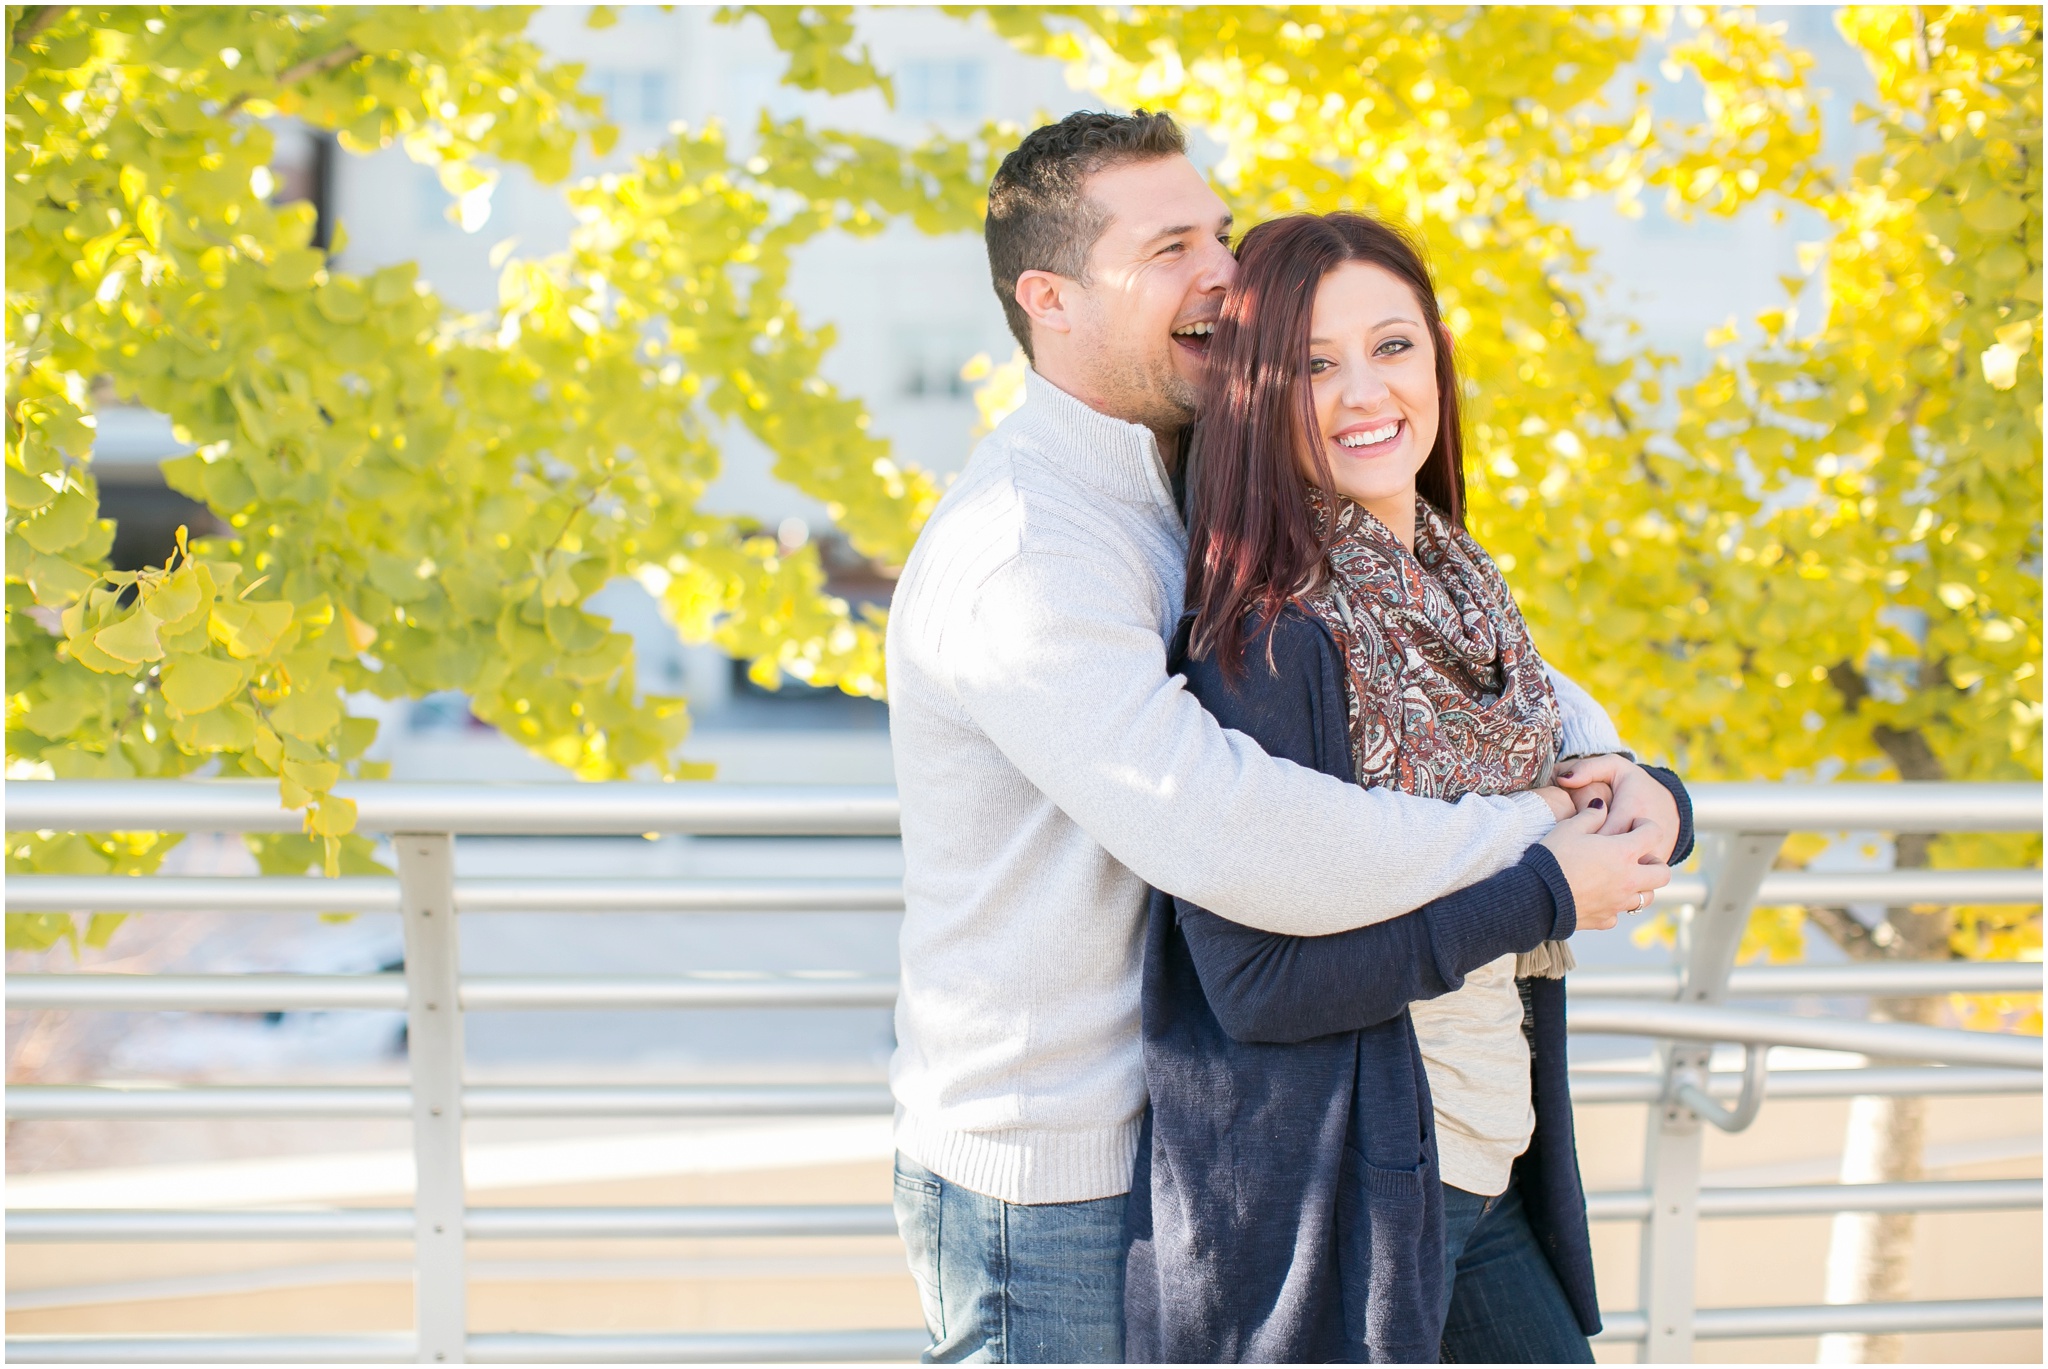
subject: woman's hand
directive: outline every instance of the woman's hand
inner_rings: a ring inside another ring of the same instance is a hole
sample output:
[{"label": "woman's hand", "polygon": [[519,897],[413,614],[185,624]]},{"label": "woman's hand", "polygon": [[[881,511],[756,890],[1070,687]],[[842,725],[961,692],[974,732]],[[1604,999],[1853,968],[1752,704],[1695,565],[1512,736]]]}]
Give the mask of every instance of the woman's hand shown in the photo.
[{"label": "woman's hand", "polygon": [[1668,790],[1637,763],[1612,753],[1578,759],[1558,769],[1555,782],[1574,795],[1575,805],[1583,812],[1587,800],[1578,796],[1591,787],[1604,785],[1607,789],[1607,820],[1600,830],[1606,836],[1631,831],[1644,824],[1654,824],[1665,836],[1664,843],[1651,853],[1656,863],[1667,863],[1677,839],[1679,824],[1676,802]]},{"label": "woman's hand", "polygon": [[1616,925],[1622,912],[1635,913],[1648,906],[1649,895],[1669,882],[1670,872],[1657,853],[1670,851],[1673,837],[1647,819],[1626,832],[1606,836],[1600,828],[1609,817],[1604,800],[1593,799],[1585,810],[1559,823],[1540,843],[1553,853],[1572,891],[1579,930],[1606,930]]}]

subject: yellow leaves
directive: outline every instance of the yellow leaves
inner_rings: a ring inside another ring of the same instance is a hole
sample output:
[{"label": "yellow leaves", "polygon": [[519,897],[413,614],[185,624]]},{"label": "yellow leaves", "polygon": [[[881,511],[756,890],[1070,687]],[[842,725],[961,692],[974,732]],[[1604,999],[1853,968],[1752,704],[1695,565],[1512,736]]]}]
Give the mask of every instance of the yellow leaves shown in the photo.
[{"label": "yellow leaves", "polygon": [[292,624],[293,608],[289,602],[279,600],[263,601],[222,602],[214,606],[209,626],[211,636],[237,658],[259,657],[269,653]]},{"label": "yellow leaves", "polygon": [[979,418],[976,435],[980,436],[992,431],[1007,416],[1022,406],[1025,398],[1025,374],[1029,366],[1021,348],[1017,348],[1007,362],[997,367],[987,353],[978,354],[967,362],[961,370],[961,378],[973,385],[973,396]]},{"label": "yellow leaves", "polygon": [[139,609],[94,632],[90,641],[98,652],[125,667],[162,660],[165,656],[156,634],[161,622],[146,611]]},{"label": "yellow leaves", "polygon": [[326,264],[325,254],[316,248],[305,247],[281,252],[271,262],[265,274],[267,282],[276,289],[291,292],[303,290],[311,286]]},{"label": "yellow leaves", "polygon": [[[91,532],[97,519],[98,500],[76,488],[67,488],[53,499],[38,507],[38,511],[15,526],[14,530],[36,551],[55,554],[79,544]],[[10,481],[10,494],[15,489],[14,483]]]},{"label": "yellow leaves", "polygon": [[171,659],[163,669],[161,680],[163,696],[173,717],[186,717],[209,712],[225,702],[243,686],[247,679],[247,667],[240,663],[201,655],[179,655]]}]

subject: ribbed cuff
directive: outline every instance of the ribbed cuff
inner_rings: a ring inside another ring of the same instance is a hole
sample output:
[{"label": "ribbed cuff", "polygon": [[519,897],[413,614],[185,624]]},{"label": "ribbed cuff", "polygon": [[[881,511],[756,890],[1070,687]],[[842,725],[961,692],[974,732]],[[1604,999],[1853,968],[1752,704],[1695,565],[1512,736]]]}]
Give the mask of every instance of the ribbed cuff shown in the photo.
[{"label": "ribbed cuff", "polygon": [[1576,931],[1576,908],[1571,889],[1556,858],[1548,848],[1538,845],[1530,848],[1523,857],[1523,865],[1533,870],[1545,886],[1555,910],[1554,922],[1543,940],[1565,941]]},{"label": "ribbed cuff", "polygon": [[1526,854],[1523,862],[1487,880],[1441,899],[1428,909],[1430,937],[1439,974],[1452,990],[1461,985],[1466,974],[1507,954],[1527,952],[1548,939],[1555,917],[1552,892],[1544,880],[1530,868]]},{"label": "ribbed cuff", "polygon": [[1694,814],[1688,791],[1675,773],[1662,767],[1646,766],[1645,771],[1668,789],[1675,802],[1679,818],[1679,832],[1668,864],[1675,866],[1692,855],[1695,841]]},{"label": "ribbed cuff", "polygon": [[1075,1132],[1014,1129],[996,1132],[952,1130],[916,1116],[898,1105],[894,1130],[896,1148],[945,1180],[976,1193],[1018,1205],[1082,1202],[1120,1196],[1129,1192],[1143,1114],[1109,1128]]}]

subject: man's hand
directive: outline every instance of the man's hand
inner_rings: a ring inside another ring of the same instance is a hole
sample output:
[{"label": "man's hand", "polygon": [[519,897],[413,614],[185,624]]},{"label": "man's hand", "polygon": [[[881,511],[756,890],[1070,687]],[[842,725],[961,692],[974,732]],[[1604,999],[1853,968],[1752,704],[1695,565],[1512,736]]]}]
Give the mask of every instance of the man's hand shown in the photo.
[{"label": "man's hand", "polygon": [[1647,824],[1656,826],[1663,838],[1646,862],[1666,863],[1674,849],[1679,826],[1676,804],[1669,791],[1638,764],[1614,753],[1574,760],[1558,770],[1554,781],[1574,796],[1575,805],[1582,805],[1581,792],[1592,788],[1594,794],[1601,792],[1594,786],[1605,786],[1611,796],[1607,805],[1609,816],[1599,831],[1607,836],[1630,831]]},{"label": "man's hand", "polygon": [[1655,891],[1670,881],[1670,870],[1652,853],[1672,845],[1667,833],[1647,821],[1628,834],[1602,835],[1598,830],[1604,810],[1589,805],[1586,810],[1558,824],[1539,844],[1550,850],[1571,889],[1577,913],[1577,930],[1610,930],[1624,913],[1632,914],[1647,907]]}]

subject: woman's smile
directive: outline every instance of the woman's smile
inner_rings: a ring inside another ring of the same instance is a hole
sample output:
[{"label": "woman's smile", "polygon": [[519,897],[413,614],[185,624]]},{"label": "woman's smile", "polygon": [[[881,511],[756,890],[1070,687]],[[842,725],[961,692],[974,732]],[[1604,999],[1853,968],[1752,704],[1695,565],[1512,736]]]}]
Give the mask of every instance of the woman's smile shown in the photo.
[{"label": "woman's smile", "polygon": [[1334,442],[1344,455],[1352,458],[1371,459],[1392,454],[1399,446],[1408,426],[1404,419],[1396,418],[1353,424],[1334,435]]}]

